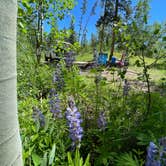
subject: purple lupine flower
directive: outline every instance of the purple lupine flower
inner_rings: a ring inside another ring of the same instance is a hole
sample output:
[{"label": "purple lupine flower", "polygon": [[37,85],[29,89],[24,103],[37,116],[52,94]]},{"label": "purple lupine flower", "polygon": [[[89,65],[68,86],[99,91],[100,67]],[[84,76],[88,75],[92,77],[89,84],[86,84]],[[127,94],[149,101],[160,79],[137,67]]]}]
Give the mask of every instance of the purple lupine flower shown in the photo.
[{"label": "purple lupine flower", "polygon": [[50,110],[53,115],[54,118],[62,118],[62,112],[60,106],[60,100],[58,95],[55,90],[56,89],[51,89],[49,99],[50,97],[49,105],[50,103]]},{"label": "purple lupine flower", "polygon": [[75,59],[75,56],[73,51],[70,51],[66,53],[65,56],[65,62],[67,67],[71,67],[72,66]]},{"label": "purple lupine flower", "polygon": [[105,112],[100,112],[99,115],[99,117],[97,121],[98,126],[101,130],[105,130],[105,129],[107,125],[106,116],[105,117]]},{"label": "purple lupine flower", "polygon": [[45,117],[41,111],[36,107],[33,107],[33,112],[32,117],[36,123],[37,122],[39,121],[41,127],[44,127],[45,125]]},{"label": "purple lupine flower", "polygon": [[162,137],[164,138],[159,139],[160,151],[160,156],[162,165],[166,165],[166,137]]},{"label": "purple lupine flower", "polygon": [[146,166],[161,166],[160,160],[158,158],[159,150],[157,146],[152,142],[150,142],[147,152],[147,157]]},{"label": "purple lupine flower", "polygon": [[53,83],[55,83],[56,84],[57,90],[62,90],[62,89],[64,86],[64,79],[62,69],[62,67],[60,63],[58,63],[56,67],[56,69],[53,75]]},{"label": "purple lupine flower", "polygon": [[76,106],[75,105],[74,99],[71,97],[70,96],[68,103],[68,107],[66,113],[67,124],[69,128],[70,135],[69,135],[73,142],[72,145],[72,147],[78,147],[78,148],[80,147],[80,143],[83,135],[83,128],[81,126],[82,121],[80,112],[78,110]]},{"label": "purple lupine flower", "polygon": [[159,147],[158,147],[152,142],[150,142],[150,144],[148,148],[148,149],[147,153],[148,151],[147,157],[146,166],[165,166],[166,164],[166,139],[165,137],[160,139],[159,140]]}]

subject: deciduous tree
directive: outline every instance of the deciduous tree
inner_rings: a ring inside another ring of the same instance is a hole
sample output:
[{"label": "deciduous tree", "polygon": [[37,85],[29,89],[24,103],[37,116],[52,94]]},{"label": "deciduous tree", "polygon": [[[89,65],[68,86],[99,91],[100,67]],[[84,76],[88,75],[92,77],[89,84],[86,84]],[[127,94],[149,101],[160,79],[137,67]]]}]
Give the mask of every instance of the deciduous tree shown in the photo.
[{"label": "deciduous tree", "polygon": [[17,0],[0,0],[0,56],[0,166],[22,166],[22,154],[20,137],[19,130],[17,111],[17,106],[16,83],[16,32],[17,4]]}]

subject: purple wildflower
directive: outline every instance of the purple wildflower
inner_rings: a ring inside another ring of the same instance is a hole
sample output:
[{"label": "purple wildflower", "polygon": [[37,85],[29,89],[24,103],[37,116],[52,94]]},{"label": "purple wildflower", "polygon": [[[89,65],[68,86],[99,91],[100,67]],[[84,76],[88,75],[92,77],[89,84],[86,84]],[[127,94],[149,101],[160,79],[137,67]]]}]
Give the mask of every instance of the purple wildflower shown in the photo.
[{"label": "purple wildflower", "polygon": [[107,125],[106,116],[105,117],[105,112],[101,112],[100,111],[99,116],[97,123],[98,121],[98,126],[101,130],[105,130],[105,129]]},{"label": "purple wildflower", "polygon": [[65,58],[65,62],[67,67],[71,67],[72,66],[75,59],[75,56],[73,51],[70,51],[66,53]]},{"label": "purple wildflower", "polygon": [[51,89],[50,96],[50,101],[49,102],[50,106],[50,110],[52,113],[54,118],[62,118],[62,112],[60,108],[60,100],[57,93],[56,94],[55,89]]},{"label": "purple wildflower", "polygon": [[53,83],[55,83],[56,84],[57,90],[62,90],[62,89],[64,86],[64,79],[62,69],[62,67],[60,63],[58,63],[56,67],[56,69],[53,75]]},{"label": "purple wildflower", "polygon": [[158,147],[152,142],[150,142],[150,145],[149,145],[147,153],[148,153],[147,156],[146,166],[162,166],[166,165],[166,138],[162,138],[160,139],[159,140],[159,147]]},{"label": "purple wildflower", "polygon": [[82,121],[80,112],[78,110],[76,106],[75,105],[74,99],[71,97],[69,98],[68,107],[66,113],[67,124],[68,124],[70,135],[69,135],[73,142],[72,145],[74,147],[78,147],[78,148],[80,147],[80,143],[83,135],[83,128],[81,126]]},{"label": "purple wildflower", "polygon": [[162,137],[164,138],[159,139],[159,144],[161,148],[160,149],[160,153],[161,163],[164,165],[166,165],[166,137]]},{"label": "purple wildflower", "polygon": [[44,127],[45,125],[45,118],[41,111],[36,107],[33,107],[33,111],[32,118],[33,118],[35,122],[39,122],[41,127]]},{"label": "purple wildflower", "polygon": [[152,142],[150,142],[147,152],[147,159],[146,166],[161,166],[160,163],[161,162],[157,160],[158,152],[158,147]]}]

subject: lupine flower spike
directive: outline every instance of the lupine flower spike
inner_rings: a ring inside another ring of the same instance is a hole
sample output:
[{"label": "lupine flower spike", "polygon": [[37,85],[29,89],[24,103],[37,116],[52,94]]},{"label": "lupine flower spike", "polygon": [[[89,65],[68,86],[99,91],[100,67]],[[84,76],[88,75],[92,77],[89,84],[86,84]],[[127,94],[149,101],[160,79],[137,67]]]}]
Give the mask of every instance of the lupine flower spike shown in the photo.
[{"label": "lupine flower spike", "polygon": [[69,128],[70,137],[73,142],[72,143],[72,147],[75,148],[75,147],[80,148],[80,145],[83,134],[83,128],[81,126],[82,121],[80,112],[78,110],[75,104],[73,97],[69,97],[67,110],[66,113],[67,124]]},{"label": "lupine flower spike", "polygon": [[62,90],[62,89],[64,86],[64,79],[62,71],[62,68],[60,63],[58,63],[56,69],[56,70],[53,75],[53,83],[55,83],[57,88],[57,90]]},{"label": "lupine flower spike", "polygon": [[147,152],[147,159],[146,166],[160,166],[160,161],[157,160],[158,152],[158,147],[152,142],[150,142]]},{"label": "lupine flower spike", "polygon": [[50,106],[50,110],[53,115],[54,118],[62,118],[62,112],[60,106],[60,100],[58,94],[59,93],[56,93],[55,89],[51,89],[50,96],[49,95],[50,101],[49,102]]},{"label": "lupine flower spike", "polygon": [[33,107],[33,112],[32,117],[36,123],[37,122],[39,121],[41,127],[44,127],[45,125],[45,118],[41,111],[36,107]]},{"label": "lupine flower spike", "polygon": [[166,137],[162,137],[164,138],[159,139],[159,143],[161,148],[159,149],[161,149],[160,153],[161,163],[164,165],[166,165]]},{"label": "lupine flower spike", "polygon": [[150,144],[148,148],[147,155],[147,157],[146,166],[165,166],[166,164],[166,138],[161,138],[159,141],[159,147],[152,142],[150,142]]},{"label": "lupine flower spike", "polygon": [[70,51],[65,54],[65,59],[66,67],[71,67],[72,66],[75,59],[75,57],[73,56],[75,56],[73,51]]}]

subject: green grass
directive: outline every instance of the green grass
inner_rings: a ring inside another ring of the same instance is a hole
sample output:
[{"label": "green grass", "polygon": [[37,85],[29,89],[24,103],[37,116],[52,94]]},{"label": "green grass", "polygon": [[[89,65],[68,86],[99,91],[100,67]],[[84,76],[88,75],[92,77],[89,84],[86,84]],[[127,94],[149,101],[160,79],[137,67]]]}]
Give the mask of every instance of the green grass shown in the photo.
[{"label": "green grass", "polygon": [[93,59],[93,52],[92,51],[88,51],[86,52],[82,52],[76,57],[76,61],[84,61],[82,62],[87,61],[92,61]]},{"label": "green grass", "polygon": [[[141,61],[137,56],[134,56],[130,57],[129,61],[130,59],[130,65],[135,65],[135,63],[138,59],[141,63]],[[153,64],[152,63],[156,60],[154,58],[145,57],[145,61],[147,65]],[[163,61],[164,60],[160,60],[156,63],[162,63]]]},{"label": "green grass", "polygon": [[[149,68],[149,72],[151,80],[152,81],[158,83],[161,79],[166,77],[166,70],[164,70],[164,65],[161,69],[157,69],[159,68],[154,67],[150,69]],[[135,64],[136,60],[139,60],[139,58],[135,56],[136,57],[132,56],[134,57],[130,57],[129,62],[130,60],[129,70],[137,73],[142,73],[143,69],[143,67],[137,67]],[[76,60],[79,61],[89,61],[93,60],[93,53],[94,52],[90,51],[85,52],[85,51],[81,53],[77,56]],[[155,60],[156,59],[152,58],[145,57],[145,61],[148,65],[154,62]],[[130,80],[134,80],[137,79],[137,75],[136,74],[134,75],[132,77],[132,75],[128,77]],[[121,57],[121,53],[117,52],[116,51],[115,55],[119,60]],[[161,60],[158,63],[161,67],[163,63],[163,60]],[[91,74],[89,72],[89,78]],[[88,77],[88,74],[86,74],[86,77]]]},{"label": "green grass", "polygon": [[[150,69],[149,68],[149,72],[151,80],[157,83],[161,80],[159,79],[166,77],[166,70],[164,70],[164,66],[160,69],[159,69],[155,67],[154,67]],[[135,61],[140,59],[137,57],[132,57],[131,56],[130,61],[129,69],[134,71],[138,73],[142,73],[143,69],[143,67],[138,67],[135,65]],[[145,61],[147,65],[148,65],[152,64],[155,60],[154,58],[145,57]],[[163,64],[163,60],[159,60],[158,63],[158,65],[162,65]]]},{"label": "green grass", "polygon": [[[152,81],[156,82],[160,81],[161,78],[165,78],[166,76],[166,70],[163,70],[159,69],[161,70],[153,68],[151,69],[149,69],[149,71],[150,77]],[[142,73],[143,69],[143,67],[129,66],[129,70],[135,71],[137,73]]]}]

